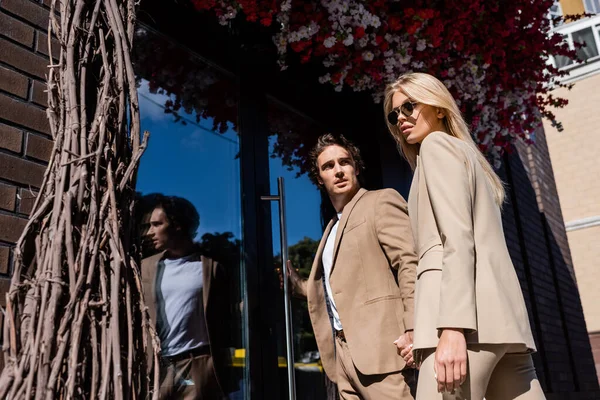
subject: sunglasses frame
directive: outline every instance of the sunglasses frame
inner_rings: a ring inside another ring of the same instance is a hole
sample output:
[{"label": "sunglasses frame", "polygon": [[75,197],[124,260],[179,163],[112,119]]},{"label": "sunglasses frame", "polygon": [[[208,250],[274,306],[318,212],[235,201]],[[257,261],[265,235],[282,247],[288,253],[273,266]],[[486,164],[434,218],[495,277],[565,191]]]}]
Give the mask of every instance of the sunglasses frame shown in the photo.
[{"label": "sunglasses frame", "polygon": [[[398,124],[399,114],[400,112],[407,118],[411,116],[414,112],[415,108],[419,103],[414,101],[407,100],[399,106],[393,109],[387,116],[388,123],[394,126]],[[406,110],[405,105],[409,104],[412,106],[412,110]]]}]

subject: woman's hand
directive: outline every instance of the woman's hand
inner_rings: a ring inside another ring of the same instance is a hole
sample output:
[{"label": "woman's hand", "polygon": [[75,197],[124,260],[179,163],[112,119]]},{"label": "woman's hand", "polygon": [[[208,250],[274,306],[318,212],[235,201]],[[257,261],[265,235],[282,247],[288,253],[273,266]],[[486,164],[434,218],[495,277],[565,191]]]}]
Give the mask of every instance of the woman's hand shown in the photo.
[{"label": "woman's hand", "polygon": [[434,368],[438,385],[438,392],[452,392],[460,387],[466,379],[467,373],[467,351],[466,340],[462,329],[446,328],[442,332],[435,354]]}]

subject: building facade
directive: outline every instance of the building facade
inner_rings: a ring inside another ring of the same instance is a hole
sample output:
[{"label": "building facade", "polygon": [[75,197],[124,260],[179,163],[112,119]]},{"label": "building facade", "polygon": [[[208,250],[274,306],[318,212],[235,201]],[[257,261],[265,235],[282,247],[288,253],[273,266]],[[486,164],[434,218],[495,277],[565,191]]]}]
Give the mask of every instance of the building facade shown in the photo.
[{"label": "building facade", "polygon": [[[292,66],[284,73],[277,70],[269,37],[257,32],[219,26],[213,19],[193,12],[182,2],[146,0],[141,5],[133,53],[139,84],[142,129],[151,131],[150,145],[141,162],[137,190],[142,194],[163,193],[187,198],[199,210],[201,223],[197,240],[231,265],[232,300],[238,307],[232,351],[238,385],[229,398],[286,399],[288,385],[285,370],[286,346],[283,301],[275,268],[281,264],[279,209],[260,198],[277,192],[277,177],[285,179],[288,242],[292,261],[305,274],[329,211],[305,173],[307,150],[321,133],[328,131],[344,133],[361,147],[367,167],[365,174],[367,188],[393,187],[406,197],[412,174],[386,131],[380,107],[367,95],[334,92],[319,84],[310,66]],[[507,242],[521,282],[539,351],[534,357],[540,380],[550,399],[596,399],[600,397],[593,360],[568,241],[544,131],[537,132],[535,146],[518,145],[505,157],[500,173],[509,189],[503,216]],[[52,141],[46,119],[44,84],[48,53],[48,0],[0,0],[0,295],[8,290],[14,246],[25,224],[52,150]],[[324,379],[304,303],[293,300],[295,366],[298,398],[317,399],[326,397]]]},{"label": "building facade", "polygon": [[561,82],[573,85],[572,89],[558,88],[553,91],[556,95],[569,100],[569,105],[564,109],[557,110],[555,114],[558,125],[545,121],[549,151],[554,169],[557,188],[572,256],[584,313],[596,364],[596,370],[600,372],[600,294],[597,289],[597,284],[600,280],[600,270],[596,261],[600,255],[600,204],[595,196],[600,196],[600,163],[597,158],[600,151],[599,137],[600,107],[600,2],[575,0],[555,4],[556,13],[572,14],[585,12],[597,15],[555,27],[554,31],[564,36],[572,47],[576,43],[585,43],[585,46],[577,51],[581,63],[567,63],[559,59],[554,60],[557,66],[569,73]]}]

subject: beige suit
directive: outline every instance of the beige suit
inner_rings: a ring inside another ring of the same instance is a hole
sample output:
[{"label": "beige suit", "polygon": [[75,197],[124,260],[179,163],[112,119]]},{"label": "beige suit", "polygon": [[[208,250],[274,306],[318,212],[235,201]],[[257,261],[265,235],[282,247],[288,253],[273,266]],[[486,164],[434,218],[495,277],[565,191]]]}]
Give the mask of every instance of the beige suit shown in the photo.
[{"label": "beige suit", "polygon": [[[402,370],[405,366],[403,359],[397,355],[393,342],[406,331],[413,328],[413,298],[416,267],[416,260],[405,200],[395,191],[390,189],[375,191],[360,190],[344,208],[334,243],[333,264],[330,281],[334,299],[346,339],[344,351],[351,356],[353,366],[363,375],[386,374]],[[324,247],[335,220],[331,220],[325,231],[317,252],[307,284],[308,307],[323,366],[330,379],[336,383],[340,372],[336,362],[336,348],[332,324],[328,313],[324,291],[322,258]],[[396,391],[397,399],[402,395]]]},{"label": "beige suit", "polygon": [[[488,181],[474,151],[466,143],[443,132],[433,132],[426,137],[421,145],[409,198],[409,212],[419,258],[415,298],[415,325],[414,348],[417,362],[425,360],[428,364],[425,373],[432,376],[426,378],[421,373],[420,380],[433,379],[433,360],[431,356],[438,343],[441,328],[464,328],[469,350],[483,344],[504,346],[492,346],[490,352],[501,358],[508,353],[525,353],[535,351],[528,316],[519,282],[507,248],[502,227],[501,214]],[[529,371],[535,373],[528,354],[521,362],[530,365]],[[492,355],[489,372],[493,373],[494,359]],[[469,363],[476,363],[469,352]],[[488,393],[487,398],[496,398],[493,393]]]}]

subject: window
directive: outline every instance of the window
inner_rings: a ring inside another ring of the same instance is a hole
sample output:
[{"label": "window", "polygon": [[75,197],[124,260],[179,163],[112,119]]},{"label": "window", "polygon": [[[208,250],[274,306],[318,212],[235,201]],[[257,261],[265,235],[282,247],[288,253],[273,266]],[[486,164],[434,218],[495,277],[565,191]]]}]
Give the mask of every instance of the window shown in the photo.
[{"label": "window", "polygon": [[[552,61],[557,68],[561,69],[578,70],[575,75],[590,73],[591,69],[597,70],[600,65],[600,15],[595,16],[553,28],[554,32],[562,35],[566,43],[568,43],[569,47],[576,50],[577,60],[574,61],[562,56],[554,56]],[[576,48],[576,44],[585,44],[580,48]],[[600,3],[600,0],[592,0],[596,3]],[[570,77],[575,77],[572,73]]]},{"label": "window", "polygon": [[576,43],[586,44],[577,50],[577,56],[580,61],[586,61],[599,55],[597,46],[592,29],[592,26],[572,33],[573,42]]},{"label": "window", "polygon": [[597,14],[600,13],[600,0],[586,0],[584,1],[585,7],[585,9],[587,13]]},{"label": "window", "polygon": [[552,27],[555,28],[561,25],[563,21],[560,17],[563,15],[561,6],[559,1],[556,1],[550,8],[549,10],[548,17],[550,19]]}]

